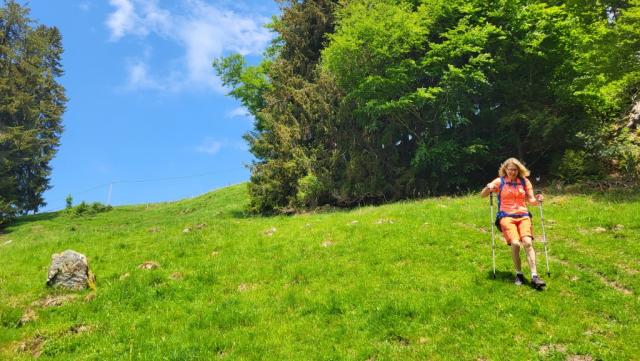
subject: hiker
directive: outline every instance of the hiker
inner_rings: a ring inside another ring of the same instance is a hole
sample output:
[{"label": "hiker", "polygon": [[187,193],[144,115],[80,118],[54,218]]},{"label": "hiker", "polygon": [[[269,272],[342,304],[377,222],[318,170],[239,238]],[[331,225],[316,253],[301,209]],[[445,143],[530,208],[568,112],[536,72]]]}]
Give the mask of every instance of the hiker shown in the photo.
[{"label": "hiker", "polygon": [[512,259],[515,267],[516,275],[514,283],[521,286],[525,281],[521,268],[520,249],[524,247],[531,273],[531,281],[535,288],[545,287],[545,283],[537,274],[536,257],[532,242],[533,238],[531,215],[526,206],[526,202],[534,206],[539,204],[544,198],[541,193],[534,197],[532,184],[527,178],[531,172],[519,161],[515,158],[510,158],[501,164],[498,171],[499,177],[488,183],[481,193],[481,197],[486,197],[492,192],[497,193],[498,209],[496,220],[496,225],[502,232],[507,245],[511,246],[512,252]]}]

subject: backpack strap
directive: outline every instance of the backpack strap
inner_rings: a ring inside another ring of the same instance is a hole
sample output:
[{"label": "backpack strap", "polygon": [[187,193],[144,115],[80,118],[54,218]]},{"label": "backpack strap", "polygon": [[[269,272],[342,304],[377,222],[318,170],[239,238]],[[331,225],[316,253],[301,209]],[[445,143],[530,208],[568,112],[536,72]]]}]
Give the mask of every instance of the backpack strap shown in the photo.
[{"label": "backpack strap", "polygon": [[503,187],[505,183],[505,179],[504,177],[500,177],[500,184],[498,194],[497,196],[498,212],[500,212],[501,202],[501,194]]}]

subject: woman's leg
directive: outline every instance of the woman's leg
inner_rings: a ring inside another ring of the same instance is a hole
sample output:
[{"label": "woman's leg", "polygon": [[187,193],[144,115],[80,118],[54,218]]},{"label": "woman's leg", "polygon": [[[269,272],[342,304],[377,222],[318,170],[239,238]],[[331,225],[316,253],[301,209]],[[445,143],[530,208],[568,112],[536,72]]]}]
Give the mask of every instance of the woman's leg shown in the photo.
[{"label": "woman's leg", "polygon": [[536,261],[536,257],[532,242],[532,238],[528,236],[526,236],[522,238],[522,243],[525,249],[525,251],[530,269],[532,274],[537,274]]},{"label": "woman's leg", "polygon": [[520,251],[521,245],[519,241],[514,239],[511,243],[512,254],[512,258],[516,273],[521,273],[521,264]]},{"label": "woman's leg", "polygon": [[520,250],[521,246],[519,232],[514,218],[510,217],[505,217],[500,220],[500,224],[503,235],[508,245],[510,245],[512,250],[512,258],[515,269],[517,273],[521,273],[521,267]]}]

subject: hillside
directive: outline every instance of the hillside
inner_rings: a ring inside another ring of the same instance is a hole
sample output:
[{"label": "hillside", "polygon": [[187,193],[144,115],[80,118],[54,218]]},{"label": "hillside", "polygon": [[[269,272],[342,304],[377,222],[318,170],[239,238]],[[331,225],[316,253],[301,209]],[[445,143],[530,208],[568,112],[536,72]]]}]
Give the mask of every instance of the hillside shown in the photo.
[{"label": "hillside", "polygon": [[[551,275],[546,292],[539,292],[528,286],[514,287],[509,249],[497,238],[497,281],[491,278],[491,245],[488,201],[477,196],[439,198],[349,210],[276,217],[245,216],[246,185],[238,185],[179,202],[119,207],[97,215],[75,216],[61,212],[24,217],[0,235],[0,360],[27,360],[37,356],[42,360],[404,360],[631,360],[640,356],[640,299],[639,195],[548,195],[544,210],[549,244]],[[44,287],[51,254],[70,248],[86,255],[97,278],[97,290],[83,292],[59,306],[46,307],[42,301],[66,294]],[[545,272],[543,248],[537,243],[539,272]],[[160,266],[149,271],[138,267],[146,261],[156,261]],[[533,209],[536,234],[540,233],[538,209]],[[27,313],[32,320],[18,322]]]}]

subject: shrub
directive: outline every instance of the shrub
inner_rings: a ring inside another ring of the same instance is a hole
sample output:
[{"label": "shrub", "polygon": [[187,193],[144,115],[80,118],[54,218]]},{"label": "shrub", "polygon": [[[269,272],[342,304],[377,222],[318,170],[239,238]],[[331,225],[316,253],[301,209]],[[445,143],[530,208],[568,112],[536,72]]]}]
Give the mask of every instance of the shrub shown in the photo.
[{"label": "shrub", "polygon": [[78,206],[67,209],[68,213],[74,216],[89,216],[109,211],[112,209],[112,206],[103,204],[99,202],[95,202],[91,204],[89,204],[84,201],[82,201]]}]

